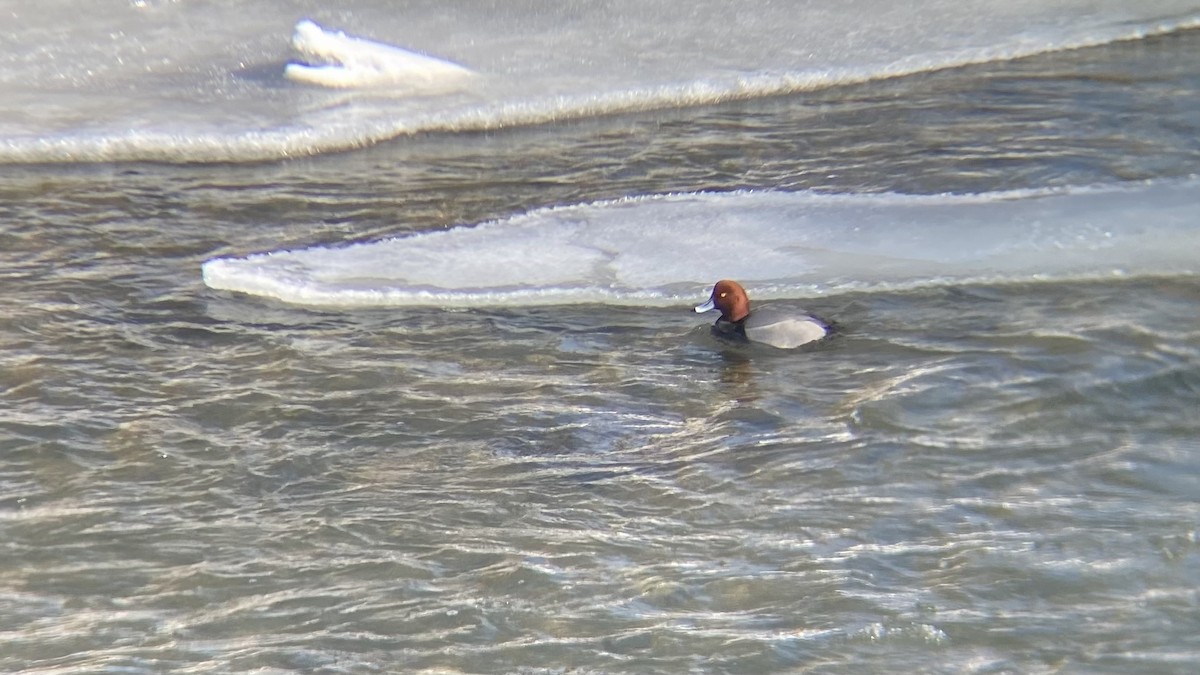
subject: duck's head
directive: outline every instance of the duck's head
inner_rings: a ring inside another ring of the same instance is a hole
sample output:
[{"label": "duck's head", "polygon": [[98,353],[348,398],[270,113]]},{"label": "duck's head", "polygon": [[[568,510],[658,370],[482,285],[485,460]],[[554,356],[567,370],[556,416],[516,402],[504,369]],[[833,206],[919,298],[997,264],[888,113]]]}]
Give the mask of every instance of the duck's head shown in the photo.
[{"label": "duck's head", "polygon": [[694,312],[701,313],[716,309],[721,310],[721,319],[726,321],[737,322],[746,318],[750,312],[749,300],[745,290],[738,282],[730,280],[721,280],[716,283],[708,301],[694,308]]}]

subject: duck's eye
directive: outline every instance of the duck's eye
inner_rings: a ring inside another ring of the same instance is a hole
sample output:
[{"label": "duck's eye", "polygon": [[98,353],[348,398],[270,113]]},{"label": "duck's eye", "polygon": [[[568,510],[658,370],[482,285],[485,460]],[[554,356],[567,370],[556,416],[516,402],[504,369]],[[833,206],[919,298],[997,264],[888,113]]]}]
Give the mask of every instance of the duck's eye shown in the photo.
[{"label": "duck's eye", "polygon": [[727,292],[722,292],[720,295],[721,298],[725,298],[728,294]]}]

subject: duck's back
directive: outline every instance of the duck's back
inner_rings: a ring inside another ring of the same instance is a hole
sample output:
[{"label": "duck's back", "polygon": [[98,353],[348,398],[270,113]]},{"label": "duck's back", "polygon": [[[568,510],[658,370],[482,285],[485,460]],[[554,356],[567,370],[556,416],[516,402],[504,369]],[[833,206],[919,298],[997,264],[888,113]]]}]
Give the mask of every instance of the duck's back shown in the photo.
[{"label": "duck's back", "polygon": [[824,338],[828,333],[828,326],[823,322],[798,310],[787,310],[769,306],[759,309],[754,309],[744,323],[745,332],[748,339],[756,342],[760,342],[780,348],[792,348]]}]

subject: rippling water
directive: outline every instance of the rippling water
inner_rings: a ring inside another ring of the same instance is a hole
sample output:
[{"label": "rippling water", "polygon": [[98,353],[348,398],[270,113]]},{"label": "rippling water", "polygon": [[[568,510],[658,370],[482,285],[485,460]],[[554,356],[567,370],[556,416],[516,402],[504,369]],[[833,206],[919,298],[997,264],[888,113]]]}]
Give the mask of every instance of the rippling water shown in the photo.
[{"label": "rippling water", "polygon": [[1193,277],[1118,279],[1103,283],[1020,283],[820,297],[807,305],[843,327],[836,339],[797,354],[720,345],[689,309],[577,307],[447,311],[433,309],[317,311],[213,292],[201,286],[198,263],[214,255],[353,240],[466,223],[552,204],[667,191],[754,187],[862,191],[978,191],[1194,176],[1200,166],[1199,34],[1194,33],[779,99],[485,134],[419,137],[357,153],[266,166],[29,166],[0,184],[0,542],[0,669],[11,672],[765,672],[769,671],[1192,672],[1200,661],[1200,321],[1200,281]]}]

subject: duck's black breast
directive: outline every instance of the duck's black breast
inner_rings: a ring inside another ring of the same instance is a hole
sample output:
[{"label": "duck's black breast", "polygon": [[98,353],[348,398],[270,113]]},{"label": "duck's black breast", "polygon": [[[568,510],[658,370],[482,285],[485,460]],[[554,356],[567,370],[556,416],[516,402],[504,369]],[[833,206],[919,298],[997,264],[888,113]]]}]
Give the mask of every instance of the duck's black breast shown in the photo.
[{"label": "duck's black breast", "polygon": [[723,339],[739,342],[748,342],[745,326],[745,320],[741,321],[733,322],[722,319],[718,319],[713,325],[711,330],[714,336]]}]

